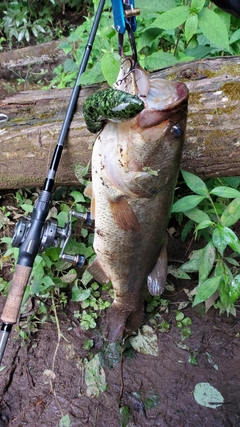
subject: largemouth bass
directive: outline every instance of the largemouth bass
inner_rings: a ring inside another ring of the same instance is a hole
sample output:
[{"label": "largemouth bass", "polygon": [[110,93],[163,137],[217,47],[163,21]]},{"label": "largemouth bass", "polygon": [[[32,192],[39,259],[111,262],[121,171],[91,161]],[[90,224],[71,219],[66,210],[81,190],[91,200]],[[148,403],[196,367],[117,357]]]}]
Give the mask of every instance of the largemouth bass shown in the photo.
[{"label": "largemouth bass", "polygon": [[98,282],[112,282],[114,290],[114,302],[108,310],[106,336],[109,341],[122,341],[123,337],[132,333],[141,325],[143,318],[144,300],[147,294],[147,283],[150,293],[157,295],[163,293],[167,272],[166,233],[179,167],[186,125],[188,90],[183,83],[164,80],[150,77],[141,69],[126,73],[126,60],[121,70],[115,88],[140,97],[144,103],[144,108],[137,116],[126,121],[108,121],[104,128],[97,138],[93,148],[92,161],[92,193],[91,214],[95,221],[94,247],[97,257],[88,269]]}]

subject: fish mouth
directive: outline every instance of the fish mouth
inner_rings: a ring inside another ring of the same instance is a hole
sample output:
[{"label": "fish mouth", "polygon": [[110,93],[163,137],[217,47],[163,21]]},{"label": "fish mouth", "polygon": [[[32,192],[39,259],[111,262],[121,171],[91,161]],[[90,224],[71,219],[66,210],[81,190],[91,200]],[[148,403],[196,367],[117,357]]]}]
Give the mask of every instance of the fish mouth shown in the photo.
[{"label": "fish mouth", "polygon": [[138,118],[138,122],[141,128],[150,127],[157,125],[166,120],[176,113],[180,108],[186,111],[189,92],[187,88],[183,83],[179,82],[169,81],[162,79],[151,79],[150,82],[150,86],[148,94],[145,100],[145,107],[143,111],[139,114]]}]

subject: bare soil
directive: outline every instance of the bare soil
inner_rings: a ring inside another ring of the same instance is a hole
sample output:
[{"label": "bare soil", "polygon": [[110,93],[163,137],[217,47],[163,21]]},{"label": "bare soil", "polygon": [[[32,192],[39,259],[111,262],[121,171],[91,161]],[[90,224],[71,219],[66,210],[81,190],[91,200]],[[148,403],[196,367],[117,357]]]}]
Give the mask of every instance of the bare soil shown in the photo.
[{"label": "bare soil", "polygon": [[[169,302],[169,312],[162,313],[162,318],[171,324],[169,332],[157,332],[159,352],[158,356],[143,355],[128,348],[123,353],[121,361],[104,368],[106,376],[107,390],[96,397],[87,397],[86,390],[84,360],[90,357],[90,353],[103,354],[104,344],[101,331],[104,326],[105,315],[102,315],[100,329],[88,331],[82,331],[73,314],[79,305],[70,301],[66,307],[59,312],[61,330],[64,336],[59,345],[56,325],[50,322],[44,323],[24,346],[13,330],[2,362],[5,367],[0,373],[0,427],[58,427],[63,415],[68,414],[71,421],[71,427],[122,427],[200,427],[205,426],[217,427],[240,426],[240,370],[240,329],[239,310],[236,318],[232,316],[219,315],[213,307],[205,314],[202,306],[198,306],[194,309],[189,306],[184,309],[184,314],[192,319],[191,336],[185,340],[181,341],[180,330],[176,325],[175,315],[179,302],[188,300],[184,291],[185,286],[191,288],[194,284],[178,280],[175,284],[175,292],[165,292],[164,296]],[[220,392],[224,398],[224,404],[216,408],[200,406],[194,398],[193,392],[196,385],[201,382],[208,382]],[[182,243],[179,238],[175,238],[170,247],[169,257],[181,259],[185,251]],[[127,424],[121,424],[119,412],[123,406],[128,406],[130,418]],[[88,338],[93,338],[94,346],[89,352],[82,347]],[[149,408],[143,402],[155,395],[155,408]],[[54,371],[55,379],[51,380],[46,378],[46,370]],[[5,297],[0,297],[0,312],[2,312]],[[196,356],[197,364],[190,364],[191,355]],[[144,322],[149,323],[149,316]]]}]

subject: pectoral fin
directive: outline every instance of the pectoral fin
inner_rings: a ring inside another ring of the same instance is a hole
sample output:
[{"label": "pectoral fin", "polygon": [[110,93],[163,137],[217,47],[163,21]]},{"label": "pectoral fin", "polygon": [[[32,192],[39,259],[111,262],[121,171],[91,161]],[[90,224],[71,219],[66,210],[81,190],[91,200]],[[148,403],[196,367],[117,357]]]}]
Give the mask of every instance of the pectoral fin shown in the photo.
[{"label": "pectoral fin", "polygon": [[167,254],[167,233],[158,259],[152,271],[148,276],[147,282],[149,291],[151,295],[156,296],[158,296],[162,294],[164,290],[166,282],[167,274],[168,263]]},{"label": "pectoral fin", "polygon": [[97,256],[94,261],[89,265],[87,269],[89,272],[94,278],[96,280],[100,283],[102,284],[104,283],[108,283],[110,280],[109,276],[106,274],[103,268],[99,262]]},{"label": "pectoral fin", "polygon": [[110,206],[113,217],[115,222],[119,227],[125,231],[138,231],[140,227],[140,225],[136,216],[130,205],[129,205],[127,200],[122,196],[113,201],[109,201]]}]

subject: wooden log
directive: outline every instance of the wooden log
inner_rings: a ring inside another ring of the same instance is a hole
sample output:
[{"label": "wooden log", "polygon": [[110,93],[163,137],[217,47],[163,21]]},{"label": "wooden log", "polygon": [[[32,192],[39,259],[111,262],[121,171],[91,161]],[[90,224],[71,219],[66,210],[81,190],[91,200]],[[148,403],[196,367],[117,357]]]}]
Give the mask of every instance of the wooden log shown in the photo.
[{"label": "wooden log", "polygon": [[42,44],[32,45],[22,48],[0,52],[0,100],[11,94],[22,91],[36,89],[40,89],[40,86],[47,86],[52,79],[54,68],[65,61],[67,55],[59,48],[60,40],[54,40]]},{"label": "wooden log", "polygon": [[[153,77],[158,77],[184,81],[190,90],[188,121],[186,139],[182,159],[181,167],[202,177],[231,176],[239,175],[240,165],[240,57],[224,57],[215,59],[207,59],[178,65],[155,72]],[[71,89],[54,90],[45,91],[41,90],[25,91],[6,98],[0,101],[0,112],[9,115],[9,120],[0,124],[0,189],[41,186],[46,176],[61,127],[71,93]],[[87,131],[82,114],[82,105],[85,98],[90,94],[107,84],[89,86],[82,89],[75,115],[73,119],[56,178],[56,184],[67,185],[79,184],[74,173],[74,165],[78,162],[86,165],[91,157],[92,146],[96,137]]]}]

